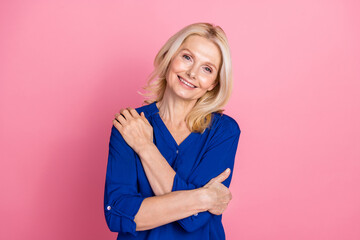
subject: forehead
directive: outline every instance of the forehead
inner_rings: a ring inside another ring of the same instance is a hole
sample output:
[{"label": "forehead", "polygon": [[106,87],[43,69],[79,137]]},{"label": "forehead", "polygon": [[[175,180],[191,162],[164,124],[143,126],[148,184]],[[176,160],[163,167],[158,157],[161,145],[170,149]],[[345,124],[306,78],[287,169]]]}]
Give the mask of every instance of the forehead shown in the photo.
[{"label": "forehead", "polygon": [[191,53],[195,55],[196,58],[200,60],[205,62],[209,62],[213,64],[214,64],[218,69],[221,61],[221,52],[219,48],[216,44],[209,40],[201,36],[195,35],[191,35],[186,39],[180,47],[180,51],[186,49],[190,50]]}]

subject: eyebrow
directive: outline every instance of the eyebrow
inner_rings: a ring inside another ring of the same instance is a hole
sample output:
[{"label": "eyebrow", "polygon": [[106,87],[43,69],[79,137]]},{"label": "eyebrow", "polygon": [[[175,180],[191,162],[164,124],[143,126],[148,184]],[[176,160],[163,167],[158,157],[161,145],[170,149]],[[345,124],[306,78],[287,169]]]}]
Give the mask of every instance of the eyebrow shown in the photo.
[{"label": "eyebrow", "polygon": [[[212,67],[216,69],[214,70],[217,70],[216,66],[212,63],[210,62],[206,62],[206,64],[208,64],[212,66],[214,66]],[[192,55],[194,55],[192,51],[187,48],[182,48],[181,51],[185,50],[189,51]]]}]

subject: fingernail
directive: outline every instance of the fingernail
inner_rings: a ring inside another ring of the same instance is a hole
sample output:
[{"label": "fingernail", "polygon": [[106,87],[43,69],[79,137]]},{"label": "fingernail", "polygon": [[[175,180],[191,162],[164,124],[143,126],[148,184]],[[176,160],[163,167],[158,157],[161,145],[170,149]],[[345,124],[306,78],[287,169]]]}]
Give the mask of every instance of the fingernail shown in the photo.
[{"label": "fingernail", "polygon": [[226,170],[226,172],[227,174],[230,170],[228,167]]}]

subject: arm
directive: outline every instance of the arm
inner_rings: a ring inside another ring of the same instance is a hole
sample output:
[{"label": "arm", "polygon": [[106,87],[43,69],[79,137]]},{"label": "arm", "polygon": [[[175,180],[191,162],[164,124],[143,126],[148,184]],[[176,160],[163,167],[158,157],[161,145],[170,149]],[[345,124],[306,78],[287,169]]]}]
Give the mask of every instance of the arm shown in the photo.
[{"label": "arm", "polygon": [[[210,179],[217,175],[226,168],[231,168],[231,174],[223,183],[224,186],[228,188],[230,186],[233,170],[235,157],[238,143],[241,131],[237,124],[232,124],[229,126],[225,125],[218,129],[212,139],[205,153],[200,160],[200,163],[194,171],[188,181],[186,181],[178,174],[175,175],[172,191],[195,189],[201,187]],[[209,211],[201,212],[197,215],[192,216],[179,220],[178,222],[186,231],[194,231],[206,224],[211,218],[219,218],[216,212],[210,209]]]},{"label": "arm", "polygon": [[172,192],[173,183],[176,173],[163,156],[158,149],[152,142],[144,146],[138,154],[150,185],[155,195],[161,195]]},{"label": "arm", "polygon": [[[210,208],[216,209],[220,212],[223,212],[223,208],[225,208],[227,204],[217,204],[220,202],[229,202],[231,198],[227,193],[228,189],[225,187],[225,195],[221,182],[225,180],[229,175],[230,171],[226,171],[214,178],[207,184],[204,187],[192,190],[178,191],[171,192],[163,195],[146,198],[143,202],[135,218],[135,221],[137,225],[137,230],[145,230],[154,228],[158,226],[188,217],[196,213],[206,211]],[[211,196],[211,194],[215,194],[215,196]],[[216,198],[216,201],[212,200]]]},{"label": "arm", "polygon": [[185,218],[199,212],[206,211],[206,201],[204,198],[205,194],[203,189],[194,189],[196,190],[181,191],[177,191],[166,194],[159,196],[150,197],[145,199],[142,204],[135,218],[136,226],[137,226],[136,230],[146,230],[150,229],[172,222],[176,221],[180,219]]},{"label": "arm", "polygon": [[[146,175],[153,190],[156,195],[160,195],[171,191],[184,190],[190,190],[202,187],[211,179],[227,168],[233,169],[234,160],[240,133],[240,129],[235,121],[225,121],[226,125],[222,126],[217,132],[216,130],[217,135],[213,136],[213,140],[209,147],[209,149],[203,157],[200,164],[193,174],[200,176],[192,182],[185,182],[171,167],[163,157],[154,144],[150,141],[146,141],[139,145],[132,143],[131,138],[127,137],[127,142],[133,147],[138,154],[142,162]],[[204,212],[178,221],[186,231],[193,231],[202,226],[208,221],[211,215],[209,212]],[[128,135],[124,131],[123,126],[131,126],[130,129],[135,129],[139,126],[130,125],[128,121],[136,117],[133,109],[129,111],[122,111],[126,118],[120,117],[119,121],[122,125],[116,122],[114,124],[122,134]],[[145,123],[149,124],[146,119],[137,123],[146,127]],[[134,139],[140,139],[147,140],[139,135],[131,137]],[[222,214],[213,209],[209,208],[209,211],[215,214]],[[227,187],[229,187],[230,182],[230,178],[223,184]],[[136,120],[141,120],[138,116]],[[142,113],[142,118],[145,118]],[[129,122],[134,124],[134,121]]]},{"label": "arm", "polygon": [[[146,176],[155,195],[160,195],[171,192],[172,184],[175,174],[175,172],[163,157],[153,142],[153,129],[143,113],[138,114],[138,112],[134,109],[128,108],[130,109],[123,109],[119,112],[122,114],[117,113],[113,122],[114,125],[118,130],[126,142],[139,156],[142,162]],[[159,169],[159,173],[155,173],[153,172]],[[154,165],[156,167],[148,166],[150,165]],[[148,161],[143,160],[143,159],[150,160]]]},{"label": "arm", "polygon": [[[137,236],[137,231],[151,229],[161,225],[181,219],[202,211],[205,211],[214,204],[212,194],[221,192],[215,191],[218,184],[229,176],[225,173],[207,188],[188,191],[179,191],[173,192],[160,196],[145,198],[141,196],[137,189],[137,177],[135,161],[135,153],[126,143],[118,131],[113,126],[112,129],[109,146],[109,153],[106,177],[104,201],[104,208],[106,221],[110,230],[116,232],[129,233]],[[230,201],[226,199],[227,195],[225,194],[225,201]]]},{"label": "arm", "polygon": [[118,131],[113,127],[112,127],[109,145],[109,150],[105,184],[104,203],[104,211],[107,225],[111,231],[115,232],[130,233],[136,236],[135,228],[136,230],[136,223],[134,222],[134,218],[140,206],[144,199],[139,193],[137,189],[137,178],[135,156],[134,152],[125,142]]},{"label": "arm", "polygon": [[[240,130],[237,125],[232,128],[225,126],[221,128],[213,138],[213,141],[211,142],[207,151],[202,158],[199,165],[192,174],[198,177],[192,178],[187,183],[179,174],[175,172],[163,157],[156,147],[151,145],[140,153],[141,160],[148,179],[152,178],[153,182],[158,183],[156,186],[158,190],[162,190],[161,194],[171,191],[187,190],[198,189],[205,185],[208,181],[216,176],[227,168],[233,169],[235,155],[240,134]],[[219,209],[210,207],[208,211],[200,212],[177,221],[188,232],[194,231],[201,227],[208,222],[211,217],[217,217],[211,214],[220,214],[226,209],[222,208],[221,212]],[[231,179],[230,177],[224,181],[224,186],[229,187]],[[173,179],[170,178],[174,175]]]}]

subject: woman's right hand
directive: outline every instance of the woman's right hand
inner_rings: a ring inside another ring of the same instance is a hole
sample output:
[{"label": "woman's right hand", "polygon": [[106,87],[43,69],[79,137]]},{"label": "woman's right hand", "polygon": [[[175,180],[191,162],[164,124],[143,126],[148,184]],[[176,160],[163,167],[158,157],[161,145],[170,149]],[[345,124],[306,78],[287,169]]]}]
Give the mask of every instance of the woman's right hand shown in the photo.
[{"label": "woman's right hand", "polygon": [[226,186],[221,183],[228,178],[230,174],[230,169],[227,169],[216,177],[210,180],[203,188],[207,190],[208,202],[208,211],[213,214],[217,215],[221,215],[224,211],[227,208],[228,204],[232,198],[232,195],[230,191]]}]

